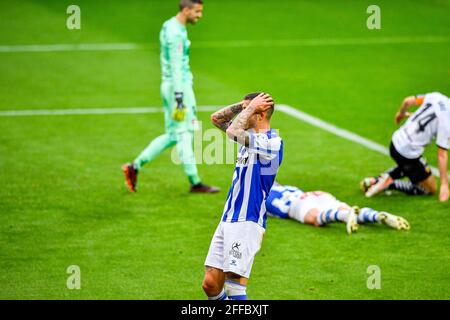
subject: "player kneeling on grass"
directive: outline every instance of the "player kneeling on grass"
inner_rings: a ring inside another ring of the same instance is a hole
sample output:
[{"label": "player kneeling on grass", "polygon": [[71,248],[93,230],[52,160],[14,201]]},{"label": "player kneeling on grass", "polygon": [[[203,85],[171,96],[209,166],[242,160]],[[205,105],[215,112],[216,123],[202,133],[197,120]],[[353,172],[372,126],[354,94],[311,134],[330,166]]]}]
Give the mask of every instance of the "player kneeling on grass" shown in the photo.
[{"label": "player kneeling on grass", "polygon": [[385,212],[379,212],[370,208],[360,208],[356,206],[351,207],[347,204],[338,200],[331,194],[321,191],[304,192],[298,188],[289,186],[285,186],[275,183],[270,192],[266,202],[266,207],[269,215],[281,218],[287,218],[294,219],[302,223],[318,226],[323,226],[332,222],[340,222],[346,224],[347,233],[350,234],[358,229],[358,224],[371,223],[379,222],[398,230],[409,230],[409,224],[404,218]]},{"label": "player kneeling on grass", "polygon": [[[272,99],[268,94],[248,94],[242,102],[222,109],[214,113],[211,117],[213,124],[227,133],[228,137],[241,144],[233,175],[232,182],[224,207],[222,218],[213,236],[205,262],[205,273],[202,285],[203,289],[210,300],[222,300],[228,297],[235,300],[247,300],[246,287],[255,255],[260,249],[266,225],[267,213],[264,205],[267,196],[274,182],[276,174],[282,159],[283,146],[282,141],[274,129],[270,129],[270,121],[274,108]],[[234,116],[237,117],[231,122]]]},{"label": "player kneeling on grass", "polygon": [[[436,137],[438,164],[441,184],[439,195],[439,201],[447,201],[449,197],[448,174],[448,149],[450,145],[450,103],[449,98],[437,92],[424,95],[406,97],[395,117],[397,125],[404,117],[409,117],[405,124],[393,134],[390,146],[390,154],[397,166],[381,174],[377,177],[369,177],[362,180],[360,186],[366,197],[371,197],[387,189],[400,191],[410,195],[430,195],[437,192],[437,186],[436,179],[432,176],[430,168],[422,157],[425,147],[431,143],[432,139]],[[420,106],[412,115],[406,111],[412,106]],[[400,180],[406,176],[411,181]]]}]

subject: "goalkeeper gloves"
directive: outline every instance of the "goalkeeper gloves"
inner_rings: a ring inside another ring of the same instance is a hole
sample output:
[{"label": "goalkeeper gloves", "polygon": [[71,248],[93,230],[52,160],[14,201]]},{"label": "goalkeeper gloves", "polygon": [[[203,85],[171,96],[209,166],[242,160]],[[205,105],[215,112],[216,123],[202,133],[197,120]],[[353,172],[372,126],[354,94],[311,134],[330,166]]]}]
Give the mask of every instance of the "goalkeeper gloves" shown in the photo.
[{"label": "goalkeeper gloves", "polygon": [[185,107],[183,104],[183,93],[181,92],[175,92],[176,107],[175,108],[172,114],[172,118],[176,121],[183,121],[185,116]]}]

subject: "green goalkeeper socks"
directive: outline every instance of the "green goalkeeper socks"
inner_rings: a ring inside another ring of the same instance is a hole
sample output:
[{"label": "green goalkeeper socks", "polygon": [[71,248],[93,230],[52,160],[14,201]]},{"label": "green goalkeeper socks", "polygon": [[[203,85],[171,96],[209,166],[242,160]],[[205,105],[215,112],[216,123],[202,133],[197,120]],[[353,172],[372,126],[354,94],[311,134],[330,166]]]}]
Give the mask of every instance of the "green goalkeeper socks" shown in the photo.
[{"label": "green goalkeeper socks", "polygon": [[153,160],[165,150],[170,147],[176,145],[178,155],[182,163],[185,174],[188,176],[189,181],[193,186],[201,182],[201,180],[198,174],[195,158],[192,145],[193,139],[193,133],[188,131],[176,134],[176,140],[168,134],[161,135],[153,140],[140,154],[133,162],[134,168],[139,171],[147,163]]},{"label": "green goalkeeper socks", "polygon": [[168,134],[164,134],[154,139],[141,153],[133,162],[134,167],[139,171],[142,167],[142,166],[156,158],[160,154],[166,149],[176,144],[176,141],[171,139]]}]

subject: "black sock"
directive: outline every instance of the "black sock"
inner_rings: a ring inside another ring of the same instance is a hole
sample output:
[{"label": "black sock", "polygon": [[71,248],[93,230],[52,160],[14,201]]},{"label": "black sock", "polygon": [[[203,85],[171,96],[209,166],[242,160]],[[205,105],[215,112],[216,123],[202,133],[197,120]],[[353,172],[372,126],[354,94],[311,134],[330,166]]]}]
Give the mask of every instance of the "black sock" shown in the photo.
[{"label": "black sock", "polygon": [[388,187],[388,189],[393,190],[397,190],[405,193],[409,195],[425,195],[429,193],[426,190],[419,186],[414,184],[410,181],[400,180],[394,180],[392,184]]}]

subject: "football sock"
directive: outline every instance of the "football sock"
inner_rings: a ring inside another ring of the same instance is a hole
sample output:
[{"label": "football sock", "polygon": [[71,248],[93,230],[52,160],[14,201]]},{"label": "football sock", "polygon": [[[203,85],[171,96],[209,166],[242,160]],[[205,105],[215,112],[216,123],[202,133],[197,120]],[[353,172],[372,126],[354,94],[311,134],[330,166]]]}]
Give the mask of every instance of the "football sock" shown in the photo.
[{"label": "football sock", "polygon": [[246,292],[246,286],[233,281],[227,280],[225,282],[225,286],[227,293],[228,297],[232,300],[248,300],[248,298]]},{"label": "football sock", "polygon": [[192,143],[193,139],[193,135],[190,131],[178,133],[175,139],[172,135],[164,134],[154,139],[140,154],[133,162],[134,168],[139,171],[144,165],[153,160],[166,149],[175,145],[177,145],[177,153],[183,165],[184,171],[192,185],[195,185],[201,182],[197,169]]},{"label": "football sock", "polygon": [[171,139],[168,134],[164,134],[151,141],[151,143],[142,151],[138,157],[134,160],[133,165],[136,170],[141,170],[142,166],[156,158],[160,154],[166,149],[176,144],[176,141]]},{"label": "football sock", "polygon": [[370,208],[364,207],[365,208],[361,208],[360,212],[358,215],[357,221],[359,224],[368,223],[372,223],[379,222],[379,212]]},{"label": "football sock", "polygon": [[184,171],[192,185],[195,185],[201,182],[201,180],[198,174],[197,168],[196,161],[193,149],[193,133],[188,131],[177,133],[177,152],[183,166]]},{"label": "football sock", "polygon": [[199,178],[198,174],[196,175],[189,175],[188,177],[190,184],[194,186],[201,183],[200,176]]},{"label": "football sock", "polygon": [[224,289],[222,289],[222,290],[217,296],[209,297],[208,296],[208,300],[228,300],[227,294],[226,293]]},{"label": "football sock", "polygon": [[401,168],[398,166],[396,166],[386,171],[387,175],[388,173],[393,180],[394,178],[394,180],[403,178],[405,175]]},{"label": "football sock", "polygon": [[392,184],[388,188],[392,190],[397,190],[405,193],[409,195],[425,195],[429,193],[426,190],[419,186],[414,184],[410,181],[404,180],[394,180]]},{"label": "football sock", "polygon": [[329,209],[323,211],[319,213],[317,217],[317,221],[320,225],[324,225],[331,222],[335,222],[337,221],[342,222],[346,222],[350,212],[348,209],[342,210]]}]

